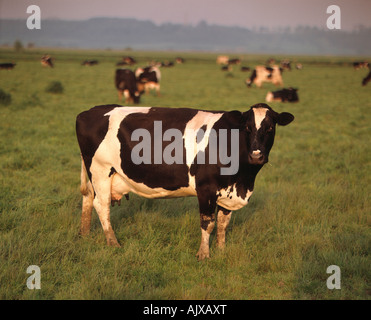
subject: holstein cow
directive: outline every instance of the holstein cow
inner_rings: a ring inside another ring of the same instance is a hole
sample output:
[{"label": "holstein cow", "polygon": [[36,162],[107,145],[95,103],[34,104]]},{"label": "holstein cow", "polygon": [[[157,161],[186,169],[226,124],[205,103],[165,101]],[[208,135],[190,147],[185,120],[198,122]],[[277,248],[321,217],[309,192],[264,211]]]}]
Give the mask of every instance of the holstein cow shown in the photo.
[{"label": "holstein cow", "polygon": [[362,84],[364,87],[371,79],[371,71],[370,71],[367,76],[363,79]]},{"label": "holstein cow", "polygon": [[116,87],[118,91],[119,100],[122,101],[122,97],[123,93],[125,97],[125,103],[139,103],[140,99],[140,94],[144,89],[138,87],[137,81],[134,72],[128,69],[116,69],[115,80]]},{"label": "holstein cow", "polygon": [[53,58],[48,55],[44,55],[43,57],[42,55],[41,62],[42,66],[49,67],[53,68],[54,66],[53,62]]},{"label": "holstein cow", "polygon": [[299,99],[297,93],[298,89],[295,89],[291,87],[287,89],[284,88],[284,89],[272,92],[268,92],[266,96],[266,102],[278,101],[281,102],[295,102],[299,101]]},{"label": "holstein cow", "polygon": [[283,82],[281,74],[281,69],[276,65],[275,65],[271,67],[261,66],[256,66],[251,75],[250,78],[245,81],[246,85],[250,88],[253,83],[255,83],[257,87],[261,87],[263,82],[271,82],[276,85],[280,85],[283,86]]},{"label": "holstein cow", "polygon": [[14,63],[1,63],[0,65],[0,69],[10,70],[14,68],[16,64]]},{"label": "holstein cow", "polygon": [[223,249],[225,242],[225,232],[233,211],[246,206],[253,191],[256,176],[267,160],[274,141],[276,124],[284,126],[293,121],[294,117],[291,113],[277,113],[265,104],[255,104],[247,112],[233,111],[207,111],[183,108],[127,107],[115,105],[97,106],[78,115],[76,121],[76,130],[82,158],[81,177],[81,191],[83,198],[81,227],[80,234],[85,235],[89,233],[93,206],[97,211],[108,245],[120,247],[110,223],[110,205],[121,200],[122,196],[132,192],[147,198],[167,198],[197,196],[199,206],[201,230],[201,243],[197,255],[199,260],[209,257],[209,238],[215,224],[215,214],[217,210],[217,246]]},{"label": "holstein cow", "polygon": [[137,68],[135,71],[135,76],[137,80],[140,84],[144,86],[144,90],[147,94],[151,90],[155,89],[158,96],[160,95],[160,87],[161,73],[158,67],[146,67],[144,68]]}]

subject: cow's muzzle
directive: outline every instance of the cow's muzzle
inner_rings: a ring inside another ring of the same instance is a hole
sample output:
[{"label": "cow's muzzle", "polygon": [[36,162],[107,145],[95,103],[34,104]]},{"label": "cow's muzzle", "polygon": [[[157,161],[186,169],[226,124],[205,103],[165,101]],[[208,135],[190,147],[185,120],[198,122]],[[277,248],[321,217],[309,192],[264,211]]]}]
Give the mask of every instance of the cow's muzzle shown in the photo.
[{"label": "cow's muzzle", "polygon": [[251,164],[256,164],[254,165],[263,164],[266,162],[266,159],[262,152],[259,150],[255,150],[250,153],[248,157],[248,162]]}]

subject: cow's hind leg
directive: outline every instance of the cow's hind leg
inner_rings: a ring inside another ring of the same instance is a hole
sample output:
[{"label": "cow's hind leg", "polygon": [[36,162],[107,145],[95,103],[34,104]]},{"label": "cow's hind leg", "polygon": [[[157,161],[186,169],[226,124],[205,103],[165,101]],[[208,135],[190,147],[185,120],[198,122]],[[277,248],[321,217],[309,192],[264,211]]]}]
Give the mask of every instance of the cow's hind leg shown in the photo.
[{"label": "cow's hind leg", "polygon": [[111,189],[111,179],[105,179],[99,182],[99,184],[93,183],[96,194],[94,198],[93,203],[94,207],[97,212],[100,221],[106,237],[107,243],[109,246],[120,247],[120,245],[117,240],[111,225],[110,218]]},{"label": "cow's hind leg", "polygon": [[87,174],[86,169],[83,158],[81,158],[81,180],[80,191],[83,197],[82,210],[81,222],[80,231],[80,235],[84,236],[90,233],[91,219],[93,206],[94,192],[91,182],[87,178]]},{"label": "cow's hind leg", "polygon": [[91,183],[89,182],[91,181],[87,182],[87,187],[85,190],[81,190],[81,191],[83,195],[82,212],[81,221],[80,231],[80,235],[84,236],[89,234],[91,225],[91,221],[93,206],[94,192]]},{"label": "cow's hind leg", "polygon": [[221,249],[225,248],[225,232],[228,225],[230,221],[232,212],[219,206],[218,206],[217,227],[217,247]]},{"label": "cow's hind leg", "polygon": [[200,213],[201,235],[201,240],[200,247],[196,255],[199,261],[209,257],[209,243],[210,235],[214,228],[215,224],[215,214],[214,214],[216,206],[216,199],[206,198],[202,192],[199,193],[203,196],[199,196],[198,200],[199,200]]}]

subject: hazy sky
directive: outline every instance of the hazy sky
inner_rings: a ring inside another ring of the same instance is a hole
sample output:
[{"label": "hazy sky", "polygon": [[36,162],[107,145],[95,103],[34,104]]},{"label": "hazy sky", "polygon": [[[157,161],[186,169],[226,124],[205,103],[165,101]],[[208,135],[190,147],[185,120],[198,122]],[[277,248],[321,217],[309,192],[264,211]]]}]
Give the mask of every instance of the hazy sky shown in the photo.
[{"label": "hazy sky", "polygon": [[264,26],[268,28],[303,25],[317,26],[321,28],[326,28],[326,21],[329,16],[326,12],[328,5],[337,4],[341,10],[341,27],[345,30],[349,30],[360,25],[371,27],[371,0],[0,0],[0,18],[28,18],[26,10],[29,5],[34,4],[40,6],[42,19],[56,18],[61,19],[88,19],[92,17],[117,17],[136,18],[142,20],[151,20],[158,24],[169,22],[194,25],[203,20],[210,24],[246,27],[250,28]]}]

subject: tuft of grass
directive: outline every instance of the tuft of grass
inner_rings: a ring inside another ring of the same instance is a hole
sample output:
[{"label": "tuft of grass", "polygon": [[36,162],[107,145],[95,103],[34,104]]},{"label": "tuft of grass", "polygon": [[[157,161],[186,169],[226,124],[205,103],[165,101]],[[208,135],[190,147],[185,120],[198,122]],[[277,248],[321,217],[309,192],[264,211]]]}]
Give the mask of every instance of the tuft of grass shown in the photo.
[{"label": "tuft of grass", "polygon": [[6,106],[10,105],[11,103],[11,94],[4,92],[0,87],[0,104]]},{"label": "tuft of grass", "polygon": [[49,83],[45,90],[45,91],[49,93],[60,94],[64,92],[64,89],[62,83],[59,81],[53,81]]}]

